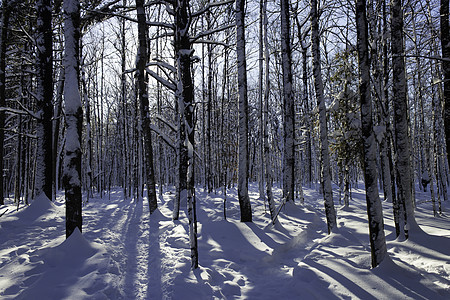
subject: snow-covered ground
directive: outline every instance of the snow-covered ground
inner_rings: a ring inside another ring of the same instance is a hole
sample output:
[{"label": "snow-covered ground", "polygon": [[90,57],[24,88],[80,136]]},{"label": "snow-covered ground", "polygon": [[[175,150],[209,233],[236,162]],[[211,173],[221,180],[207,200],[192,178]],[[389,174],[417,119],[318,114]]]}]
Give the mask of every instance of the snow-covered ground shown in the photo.
[{"label": "snow-covered ground", "polygon": [[[315,189],[305,189],[305,203],[288,204],[279,214],[279,224],[272,226],[263,202],[258,200],[257,185],[250,185],[254,223],[240,223],[236,189],[229,190],[227,200],[227,221],[223,217],[223,196],[220,192],[208,195],[201,188],[197,189],[197,207],[199,238],[199,269],[192,271],[190,267],[190,253],[188,239],[188,224],[185,212],[181,212],[179,221],[171,221],[174,189],[167,190],[159,202],[159,210],[149,217],[148,202],[125,199],[121,190],[116,190],[104,196],[92,198],[83,207],[83,234],[76,232],[65,241],[64,200],[62,193],[54,203],[38,198],[31,205],[16,212],[10,201],[0,208],[0,214],[8,210],[0,219],[0,299],[284,299],[450,299],[450,203],[443,203],[444,215],[433,218],[429,193],[417,192],[417,221],[424,231],[405,241],[396,241],[390,203],[384,203],[385,227],[390,258],[377,268],[371,270],[364,190],[354,189],[350,209],[343,209],[337,204],[339,229],[334,233],[327,236],[323,205],[320,194]],[[279,206],[280,190],[274,189]]]}]

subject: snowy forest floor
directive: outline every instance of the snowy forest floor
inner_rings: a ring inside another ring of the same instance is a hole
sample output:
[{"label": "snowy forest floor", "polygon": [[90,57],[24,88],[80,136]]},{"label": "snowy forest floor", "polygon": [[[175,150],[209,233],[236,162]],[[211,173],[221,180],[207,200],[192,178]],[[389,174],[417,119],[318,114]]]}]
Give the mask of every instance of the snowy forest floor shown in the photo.
[{"label": "snowy forest floor", "polygon": [[[171,221],[174,189],[167,190],[159,200],[159,208],[150,218],[147,202],[124,199],[123,192],[118,189],[101,197],[97,195],[83,206],[83,235],[76,231],[69,239],[65,240],[65,209],[63,193],[59,194],[54,204],[41,198],[16,212],[11,199],[0,209],[0,215],[7,211],[0,219],[0,299],[285,299],[450,299],[450,203],[443,202],[444,215],[433,218],[429,193],[417,192],[416,220],[424,231],[415,233],[406,241],[396,241],[391,204],[383,202],[389,258],[375,269],[370,269],[370,251],[364,189],[353,189],[353,199],[346,210],[336,203],[338,214],[338,231],[327,236],[322,196],[314,189],[304,189],[305,203],[288,204],[280,211],[279,224],[271,227],[269,214],[262,201],[258,199],[257,184],[250,184],[250,192],[254,223],[240,223],[236,188],[229,190],[227,200],[227,221],[223,217],[223,196],[221,192],[209,194],[197,187],[198,242],[200,267],[193,272],[190,267],[190,253],[188,237],[188,221],[184,209],[181,213],[179,221]],[[278,207],[280,201],[280,189],[274,189]]]}]

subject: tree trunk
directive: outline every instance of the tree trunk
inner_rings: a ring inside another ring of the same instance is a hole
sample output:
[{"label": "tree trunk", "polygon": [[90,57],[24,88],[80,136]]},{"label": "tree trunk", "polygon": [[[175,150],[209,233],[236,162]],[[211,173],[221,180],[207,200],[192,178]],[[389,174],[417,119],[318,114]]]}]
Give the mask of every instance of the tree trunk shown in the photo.
[{"label": "tree trunk", "polygon": [[397,158],[396,164],[398,187],[399,190],[398,197],[399,214],[400,234],[404,234],[407,239],[409,228],[415,225],[414,210],[412,195],[412,189],[410,155],[410,140],[408,134],[407,102],[406,81],[403,39],[403,13],[401,0],[393,0],[391,3],[391,10],[392,14],[391,21],[391,38],[393,74],[393,92],[394,114],[395,148],[395,154]]},{"label": "tree trunk", "polygon": [[269,53],[268,30],[267,3],[267,0],[263,0],[264,4],[263,13],[263,24],[264,46],[264,61],[265,65],[264,76],[264,100],[263,123],[264,141],[263,139],[264,146],[265,168],[265,172],[266,192],[268,204],[272,222],[275,222],[276,218],[276,210],[274,201],[273,197],[272,188],[273,181],[271,160],[268,127],[269,119],[268,115],[269,107],[270,89],[269,58],[270,60]]},{"label": "tree trunk", "polygon": [[136,6],[138,22],[138,31],[139,45],[137,63],[137,71],[139,95],[141,117],[142,121],[142,128],[144,136],[144,152],[146,156],[145,164],[146,182],[150,213],[151,215],[157,208],[157,204],[155,178],[153,163],[153,155],[152,140],[150,126],[150,116],[148,95],[147,88],[148,84],[146,79],[145,70],[146,64],[148,60],[148,37],[146,22],[146,18],[144,4],[144,0],[136,0]]},{"label": "tree trunk", "polygon": [[194,135],[195,131],[194,116],[195,111],[194,100],[194,88],[193,84],[191,63],[193,52],[190,41],[189,30],[190,22],[189,5],[189,0],[179,0],[173,10],[176,11],[175,20],[175,59],[177,67],[177,83],[176,97],[178,101],[179,111],[179,115],[184,126],[185,134],[183,142],[186,148],[187,167],[186,180],[187,199],[189,226],[189,231],[191,254],[191,265],[192,269],[198,268],[197,222],[196,209],[194,170],[194,150],[195,144]]},{"label": "tree trunk", "polygon": [[52,20],[52,5],[50,0],[39,0],[36,2],[37,16],[37,27],[36,42],[37,46],[36,65],[37,74],[36,83],[36,102],[38,119],[36,124],[37,146],[36,179],[35,194],[38,198],[43,192],[48,199],[52,199],[52,119],[53,79]]},{"label": "tree trunk", "polygon": [[[0,107],[5,107],[6,103],[5,95],[6,81],[6,64],[7,36],[7,32],[9,24],[10,9],[7,0],[2,0],[2,8],[0,34]],[[0,151],[2,151],[0,154],[0,205],[4,205],[4,178],[3,174],[4,164],[4,135],[5,119],[5,115],[4,111],[0,110]]]},{"label": "tree trunk", "polygon": [[295,163],[295,159],[294,142],[295,138],[294,134],[295,130],[294,114],[294,97],[292,87],[292,66],[290,38],[290,25],[289,0],[281,0],[281,43],[282,59],[283,81],[284,117],[284,149],[283,172],[283,196],[289,201],[293,201],[294,197],[295,177],[294,179]]},{"label": "tree trunk", "polygon": [[248,109],[247,86],[247,79],[245,45],[245,0],[236,0],[236,31],[238,79],[239,109],[239,156],[238,179],[238,194],[241,216],[241,222],[252,222],[252,217],[251,206],[248,191]]},{"label": "tree trunk", "polygon": [[387,251],[384,230],[382,206],[379,197],[377,181],[376,144],[373,128],[372,113],[372,104],[370,86],[370,67],[368,43],[368,31],[365,0],[356,0],[356,7],[357,45],[358,50],[360,83],[359,88],[361,108],[361,115],[362,133],[364,153],[364,175],[366,191],[366,198],[369,226],[369,233],[371,249],[372,263],[372,267],[379,265],[387,255]]},{"label": "tree trunk", "polygon": [[320,54],[319,26],[318,21],[318,9],[316,0],[311,0],[311,35],[313,66],[314,85],[319,111],[319,132],[321,144],[320,156],[321,158],[321,170],[323,183],[322,187],[324,198],[325,210],[328,228],[328,233],[331,233],[332,229],[336,226],[336,213],[333,200],[331,181],[331,173],[329,152],[328,145],[328,136],[326,112],[325,100],[323,92],[323,87]]},{"label": "tree trunk", "polygon": [[441,0],[440,5],[440,22],[441,36],[442,58],[444,59],[442,62],[442,67],[444,78],[444,120],[445,136],[447,152],[447,161],[450,165],[450,52],[449,11],[449,0]]},{"label": "tree trunk", "polygon": [[66,208],[66,239],[70,236],[77,226],[82,232],[82,203],[81,180],[81,164],[82,154],[81,150],[82,138],[82,127],[83,117],[79,87],[79,59],[80,55],[79,51],[80,33],[80,4],[78,0],[65,0],[64,4],[65,22],[64,26],[65,50],[65,58],[64,63],[65,75],[64,96],[65,100],[66,132],[65,153],[63,183],[65,188]]},{"label": "tree trunk", "polygon": [[259,66],[258,89],[258,118],[260,122],[259,125],[259,166],[260,164],[259,173],[259,189],[260,199],[265,199],[264,185],[265,177],[265,168],[264,145],[264,118],[263,120],[264,100],[263,90],[264,74],[263,70],[264,64],[264,23],[266,15],[266,9],[264,0],[260,0],[259,23]]}]

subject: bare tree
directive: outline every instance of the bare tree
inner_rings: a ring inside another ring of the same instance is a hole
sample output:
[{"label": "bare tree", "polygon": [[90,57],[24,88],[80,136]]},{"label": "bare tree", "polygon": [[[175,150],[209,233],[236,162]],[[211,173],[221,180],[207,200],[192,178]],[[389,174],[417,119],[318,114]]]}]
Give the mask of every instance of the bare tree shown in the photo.
[{"label": "bare tree", "polygon": [[289,0],[281,0],[281,43],[282,59],[283,81],[284,117],[284,150],[283,173],[283,196],[289,201],[293,201],[294,197],[295,180],[294,176],[295,166],[295,156],[294,145],[295,137],[294,98],[292,83],[292,56],[291,49],[290,26]]},{"label": "bare tree", "polygon": [[139,45],[137,63],[138,93],[139,92],[140,109],[142,122],[142,130],[144,134],[145,146],[145,156],[146,154],[145,166],[146,182],[150,213],[151,215],[157,208],[157,204],[154,169],[153,162],[153,152],[150,122],[150,116],[148,94],[148,83],[146,79],[149,77],[145,75],[145,70],[148,59],[148,37],[144,4],[144,0],[136,0],[136,4],[138,23],[138,33]]},{"label": "bare tree", "polygon": [[[6,76],[6,63],[7,37],[7,33],[9,22],[10,11],[9,6],[9,2],[6,0],[2,0],[2,6],[0,34],[0,108],[6,107],[5,106],[6,102],[5,96]],[[3,172],[4,168],[4,139],[5,135],[4,131],[5,125],[5,112],[1,109],[0,110],[0,151],[3,151],[0,154],[0,205],[4,205],[4,176]]]},{"label": "bare tree", "polygon": [[37,53],[36,57],[37,83],[36,91],[37,119],[36,129],[37,137],[36,179],[35,190],[35,195],[39,197],[43,192],[48,199],[52,200],[52,174],[52,121],[53,109],[52,105],[53,95],[53,57],[52,53],[53,49],[52,44],[52,4],[50,0],[39,0],[36,2],[37,14],[37,27],[36,42]]},{"label": "bare tree", "polygon": [[357,45],[358,50],[359,66],[359,76],[360,80],[359,87],[361,110],[362,135],[364,150],[364,175],[366,191],[366,197],[369,227],[369,231],[372,259],[372,267],[379,265],[387,255],[387,251],[384,230],[383,213],[378,191],[376,152],[377,151],[376,142],[373,130],[372,109],[372,105],[370,85],[370,66],[368,42],[368,27],[366,13],[366,0],[356,0],[356,7]]},{"label": "bare tree", "polygon": [[316,0],[311,0],[311,11],[310,15],[311,21],[311,41],[313,64],[313,70],[314,84],[318,109],[319,107],[319,131],[321,146],[320,151],[322,179],[322,189],[324,197],[324,202],[329,234],[332,230],[336,225],[336,213],[333,200],[331,181],[331,171],[328,144],[328,135],[326,110],[322,77],[320,54],[319,26],[318,21],[318,6]]},{"label": "bare tree", "polygon": [[412,195],[411,169],[410,158],[410,139],[408,134],[407,99],[406,72],[405,66],[403,34],[403,12],[401,0],[393,0],[391,3],[391,11],[392,15],[391,22],[391,38],[393,74],[393,92],[394,114],[395,147],[396,165],[396,169],[398,184],[398,212],[394,212],[398,217],[400,228],[400,235],[404,235],[408,238],[408,232],[411,226],[415,225],[414,210]]},{"label": "bare tree", "polygon": [[445,134],[447,153],[447,161],[450,165],[450,51],[449,10],[449,0],[441,0],[440,5],[440,26],[441,32],[442,62],[442,68],[444,76],[444,120]]},{"label": "bare tree", "polygon": [[64,60],[65,76],[64,94],[65,104],[66,132],[65,153],[63,183],[65,188],[66,208],[66,237],[69,237],[77,226],[82,232],[82,202],[81,179],[81,165],[82,125],[83,117],[80,93],[79,88],[79,74],[80,50],[79,46],[80,38],[80,4],[79,0],[64,0],[64,5],[65,23],[64,27],[65,47],[65,56]]},{"label": "bare tree", "polygon": [[252,222],[252,217],[251,206],[248,191],[248,138],[248,107],[247,84],[246,56],[245,51],[245,0],[236,0],[236,31],[238,78],[239,108],[239,151],[238,184],[238,196],[240,205],[241,217],[241,222]]}]

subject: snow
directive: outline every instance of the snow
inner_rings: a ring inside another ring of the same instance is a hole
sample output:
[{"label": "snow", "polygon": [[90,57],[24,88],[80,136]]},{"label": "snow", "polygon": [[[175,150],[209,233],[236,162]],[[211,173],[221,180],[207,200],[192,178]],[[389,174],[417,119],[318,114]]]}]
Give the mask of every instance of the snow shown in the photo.
[{"label": "snow", "polygon": [[[259,198],[258,187],[257,183],[249,185],[253,212],[253,223],[241,223],[236,188],[229,189],[227,197],[227,220],[223,219],[223,196],[219,194],[206,194],[201,187],[197,187],[197,205],[199,259],[200,267],[193,271],[190,267],[189,231],[184,202],[178,222],[171,219],[175,188],[165,189],[165,194],[159,198],[158,209],[149,217],[147,201],[126,200],[118,188],[103,198],[93,197],[83,208],[83,235],[77,230],[65,240],[64,198],[61,191],[53,204],[44,196],[33,201],[31,205],[16,212],[11,199],[7,199],[7,205],[0,207],[0,214],[9,209],[0,219],[0,299],[336,299],[450,299],[450,217],[447,216],[450,204],[443,201],[444,215],[433,218],[429,194],[416,190],[417,203],[416,218],[423,231],[417,232],[406,241],[396,241],[391,204],[383,202],[386,235],[389,257],[378,268],[370,269],[371,263],[364,189],[352,189],[353,200],[348,208],[338,207],[338,227],[328,236],[322,198],[317,190],[304,188],[305,204],[287,203],[280,213],[276,225],[271,225],[269,212]],[[274,195],[278,207],[281,200],[281,190],[274,186]]]}]

